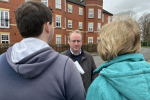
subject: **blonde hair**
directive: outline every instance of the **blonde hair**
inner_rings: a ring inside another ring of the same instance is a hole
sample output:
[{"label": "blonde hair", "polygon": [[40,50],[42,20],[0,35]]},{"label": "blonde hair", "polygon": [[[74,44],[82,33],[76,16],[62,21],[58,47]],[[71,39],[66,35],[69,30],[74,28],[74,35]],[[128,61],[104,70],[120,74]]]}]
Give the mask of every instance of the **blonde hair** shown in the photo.
[{"label": "blonde hair", "polygon": [[109,23],[102,27],[102,28],[99,33],[100,43],[99,43],[97,48],[99,53],[101,57],[104,61],[108,61],[120,55],[134,53],[138,53],[141,47],[140,34],[140,29],[138,23],[136,21],[129,17],[122,17],[120,18],[116,18],[113,22]]},{"label": "blonde hair", "polygon": [[81,34],[80,30],[75,30],[69,33],[69,39],[67,40],[71,40],[70,39],[71,34],[75,32],[76,33],[80,34],[81,36],[81,40],[83,40],[82,34]]}]

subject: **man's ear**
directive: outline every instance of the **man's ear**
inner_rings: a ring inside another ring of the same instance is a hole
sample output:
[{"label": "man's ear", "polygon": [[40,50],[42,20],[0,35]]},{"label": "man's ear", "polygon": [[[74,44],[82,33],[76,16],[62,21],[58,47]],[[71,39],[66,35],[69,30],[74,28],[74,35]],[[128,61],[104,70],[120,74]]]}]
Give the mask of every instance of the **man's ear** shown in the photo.
[{"label": "man's ear", "polygon": [[50,26],[49,22],[47,22],[43,25],[45,25],[45,31],[48,33],[50,33]]},{"label": "man's ear", "polygon": [[70,45],[70,40],[68,40],[68,44]]}]

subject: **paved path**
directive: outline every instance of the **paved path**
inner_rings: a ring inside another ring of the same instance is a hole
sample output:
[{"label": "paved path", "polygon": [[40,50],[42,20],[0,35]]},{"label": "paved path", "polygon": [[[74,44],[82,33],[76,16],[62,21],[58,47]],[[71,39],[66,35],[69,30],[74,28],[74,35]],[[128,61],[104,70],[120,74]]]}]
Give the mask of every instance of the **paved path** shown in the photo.
[{"label": "paved path", "polygon": [[[92,57],[93,56],[96,66],[98,67],[102,64],[105,63],[101,58],[97,52],[95,53],[91,53]],[[150,49],[148,48],[141,48],[140,53],[143,54],[144,57],[146,61],[150,60]]]}]

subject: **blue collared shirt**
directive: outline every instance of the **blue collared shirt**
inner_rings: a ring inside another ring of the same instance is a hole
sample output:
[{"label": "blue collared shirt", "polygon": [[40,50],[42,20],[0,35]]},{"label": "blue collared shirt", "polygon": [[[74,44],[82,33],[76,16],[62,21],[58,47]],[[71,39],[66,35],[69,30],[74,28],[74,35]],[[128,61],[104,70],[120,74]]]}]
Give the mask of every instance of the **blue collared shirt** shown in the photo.
[{"label": "blue collared shirt", "polygon": [[80,53],[78,55],[74,54],[72,50],[71,51],[71,47],[70,50],[71,54],[75,55],[76,56],[77,56],[81,54],[81,50],[80,48]]},{"label": "blue collared shirt", "polygon": [[73,53],[71,49],[70,50],[70,51],[73,56],[76,62],[77,60],[80,65],[81,57],[82,57],[81,54],[81,50],[80,48],[80,53],[77,55]]}]

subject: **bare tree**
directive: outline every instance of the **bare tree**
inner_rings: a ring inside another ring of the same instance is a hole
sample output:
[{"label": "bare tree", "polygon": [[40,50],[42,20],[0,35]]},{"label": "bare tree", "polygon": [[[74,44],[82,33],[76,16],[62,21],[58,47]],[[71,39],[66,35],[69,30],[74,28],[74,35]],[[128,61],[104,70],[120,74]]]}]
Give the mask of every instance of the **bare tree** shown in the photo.
[{"label": "bare tree", "polygon": [[144,13],[146,14],[142,14],[144,15],[140,17],[138,23],[139,21],[139,24],[141,28],[141,37],[143,41],[147,41],[150,45],[150,13]]},{"label": "bare tree", "polygon": [[116,16],[122,16],[133,17],[131,18],[136,19],[136,15],[135,11],[131,10],[126,10],[128,11],[123,11],[113,15]]}]

